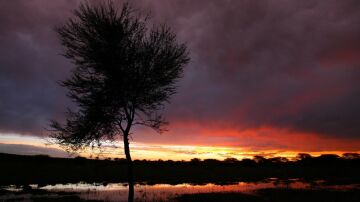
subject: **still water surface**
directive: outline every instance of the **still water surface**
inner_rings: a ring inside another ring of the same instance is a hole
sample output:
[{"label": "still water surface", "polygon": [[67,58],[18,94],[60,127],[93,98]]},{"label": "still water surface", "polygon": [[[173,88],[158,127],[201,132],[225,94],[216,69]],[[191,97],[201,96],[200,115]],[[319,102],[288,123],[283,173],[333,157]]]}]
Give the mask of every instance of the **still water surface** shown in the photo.
[{"label": "still water surface", "polygon": [[[344,189],[360,188],[360,185],[326,185],[324,181],[319,180],[311,183],[302,181],[298,179],[283,180],[279,180],[275,178],[271,178],[261,182],[239,182],[231,184],[221,185],[213,184],[211,183],[199,185],[185,183],[176,185],[164,184],[157,184],[153,185],[139,184],[135,185],[135,197],[136,201],[169,201],[179,195],[197,193],[222,192],[237,192],[250,193],[259,189],[270,188],[296,188],[311,189],[321,188]],[[65,184],[49,185],[40,187],[37,185],[29,185],[34,189],[39,189],[49,191],[53,193],[61,191],[70,192],[74,192],[83,199],[88,200],[119,201],[127,201],[127,185],[123,183],[118,183],[100,184],[78,183],[76,184]],[[10,186],[6,189],[16,191],[16,188]]]}]

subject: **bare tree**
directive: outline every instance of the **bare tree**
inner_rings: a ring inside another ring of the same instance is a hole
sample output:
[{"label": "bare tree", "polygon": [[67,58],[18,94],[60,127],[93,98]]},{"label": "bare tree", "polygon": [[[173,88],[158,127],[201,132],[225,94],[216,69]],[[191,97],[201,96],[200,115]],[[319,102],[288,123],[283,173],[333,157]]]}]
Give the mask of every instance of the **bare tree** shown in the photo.
[{"label": "bare tree", "polygon": [[68,96],[79,106],[74,110],[68,110],[64,124],[53,120],[50,125],[51,137],[56,143],[73,150],[83,149],[90,146],[100,146],[103,141],[113,141],[122,136],[124,144],[124,150],[128,165],[129,201],[133,201],[134,193],[133,165],[130,153],[129,142],[132,126],[139,125],[150,127],[159,132],[163,131],[163,125],[166,124],[161,114],[162,109],[176,91],[175,83],[182,76],[183,68],[189,61],[186,45],[177,42],[176,36],[169,27],[162,25],[157,26],[149,25],[148,19],[135,10],[128,4],[123,4],[120,9],[110,2],[97,5],[86,3],[81,4],[78,9],[74,11],[74,16],[56,30],[64,50],[64,56],[72,61],[76,65],[70,77],[60,83],[68,89]]}]

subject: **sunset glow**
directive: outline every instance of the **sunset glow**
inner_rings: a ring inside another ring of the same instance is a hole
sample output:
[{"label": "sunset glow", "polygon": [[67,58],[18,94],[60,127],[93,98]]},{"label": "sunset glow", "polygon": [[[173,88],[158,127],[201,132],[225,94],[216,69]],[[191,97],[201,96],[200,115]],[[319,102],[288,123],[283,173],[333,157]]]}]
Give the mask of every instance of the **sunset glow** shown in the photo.
[{"label": "sunset glow", "polygon": [[[162,1],[137,0],[133,2],[136,8],[152,11],[152,22],[169,24],[177,35],[179,42],[185,42],[189,49],[191,60],[184,70],[184,76],[177,82],[178,90],[161,112],[169,123],[164,133],[160,134],[146,128],[133,128],[130,144],[134,159],[188,160],[194,158],[206,159],[251,158],[255,155],[294,157],[300,152],[315,155],[329,153],[360,152],[360,95],[360,65],[359,14],[351,3],[344,2],[330,3],[310,3],[285,1],[280,5],[272,1],[262,4],[254,2],[231,1],[227,3],[219,1],[202,2]],[[71,11],[78,6],[80,1],[33,1],[3,1],[0,7],[1,18],[0,49],[0,90],[2,94],[0,102],[0,152],[32,154],[47,154],[57,156],[69,156],[58,146],[47,144],[49,120],[65,121],[64,111],[75,106],[66,96],[67,91],[56,82],[67,78],[75,66],[60,55],[62,48],[53,29],[72,15]],[[115,148],[111,145],[106,146],[100,157],[123,158],[122,143],[115,143]],[[87,151],[79,155],[96,157],[99,153]]]},{"label": "sunset glow", "polygon": [[[178,161],[183,160],[187,161],[194,158],[205,159],[212,159],[223,160],[227,158],[235,158],[239,160],[246,158],[252,159],[254,156],[259,155],[267,158],[278,157],[285,157],[290,160],[294,160],[298,153],[308,153],[314,156],[319,156],[323,154],[336,154],[340,156],[344,153],[353,152],[360,152],[359,150],[310,150],[304,149],[300,150],[289,150],[263,147],[263,149],[255,149],[251,147],[220,146],[191,145],[191,143],[186,145],[164,144],[134,142],[131,146],[134,159],[141,160],[173,160]],[[124,158],[122,142],[106,143],[105,142],[101,150],[97,148],[84,150],[73,153],[60,152],[63,149],[56,145],[49,145],[47,139],[33,138],[24,138],[24,136],[3,134],[0,143],[0,152],[5,152],[3,145],[4,144],[9,146],[14,145],[18,148],[20,154],[26,154],[37,155],[47,153],[52,156],[59,157],[70,157],[82,156],[90,158],[98,158],[102,159],[107,158]],[[25,146],[33,146],[32,150],[22,151],[21,147],[27,148]],[[348,145],[350,143],[343,143]],[[357,145],[353,146],[356,148]]]}]

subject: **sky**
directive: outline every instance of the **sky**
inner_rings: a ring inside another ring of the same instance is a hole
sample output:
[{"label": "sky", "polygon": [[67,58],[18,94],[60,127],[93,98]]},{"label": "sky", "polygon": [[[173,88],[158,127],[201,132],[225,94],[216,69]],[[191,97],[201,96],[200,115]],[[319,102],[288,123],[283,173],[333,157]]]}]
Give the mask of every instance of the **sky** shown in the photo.
[{"label": "sky", "polygon": [[[145,128],[134,128],[131,145],[134,159],[171,159],[212,158],[221,159],[231,157],[244,158],[259,154],[267,156],[293,156],[302,151],[316,155],[324,153],[360,152],[360,11],[360,1],[355,0],[301,1],[279,0],[254,1],[250,0],[201,0],[197,1],[185,0],[159,1],[137,0],[132,2],[133,6],[152,16],[151,24],[166,23],[177,33],[178,41],[186,43],[190,53],[191,61],[185,68],[184,76],[178,84],[178,92],[163,112],[170,124],[167,132],[160,134]],[[56,145],[49,145],[46,140],[48,133],[45,129],[51,119],[62,121],[67,107],[75,106],[66,96],[66,89],[59,86],[57,82],[69,76],[73,65],[62,56],[62,49],[53,28],[67,21],[79,4],[80,0],[0,0],[0,152],[27,154],[48,154],[54,156],[69,156]],[[123,157],[121,142],[107,145],[101,156]],[[82,153],[88,155],[100,155],[96,151]]]}]

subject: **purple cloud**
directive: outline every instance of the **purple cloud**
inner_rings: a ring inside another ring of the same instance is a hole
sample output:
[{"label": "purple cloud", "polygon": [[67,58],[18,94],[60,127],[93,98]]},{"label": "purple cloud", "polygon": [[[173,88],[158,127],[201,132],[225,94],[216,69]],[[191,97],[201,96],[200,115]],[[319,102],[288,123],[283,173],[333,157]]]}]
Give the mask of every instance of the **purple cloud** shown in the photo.
[{"label": "purple cloud", "polygon": [[[359,138],[360,130],[360,42],[360,20],[360,1],[291,1],[285,0],[275,1],[149,1],[134,1],[134,4],[144,10],[151,10],[154,22],[164,22],[170,24],[178,34],[179,40],[187,42],[192,56],[191,64],[187,67],[184,78],[179,84],[179,92],[165,111],[171,123],[184,122],[194,122],[209,127],[228,127],[240,130],[269,126],[342,138]],[[48,120],[54,118],[61,119],[62,113],[70,103],[65,96],[66,91],[57,85],[56,81],[65,78],[72,66],[60,55],[61,49],[52,28],[64,22],[74,8],[78,5],[77,1],[19,1],[1,1],[0,6],[0,93],[0,131],[41,135]]]}]

